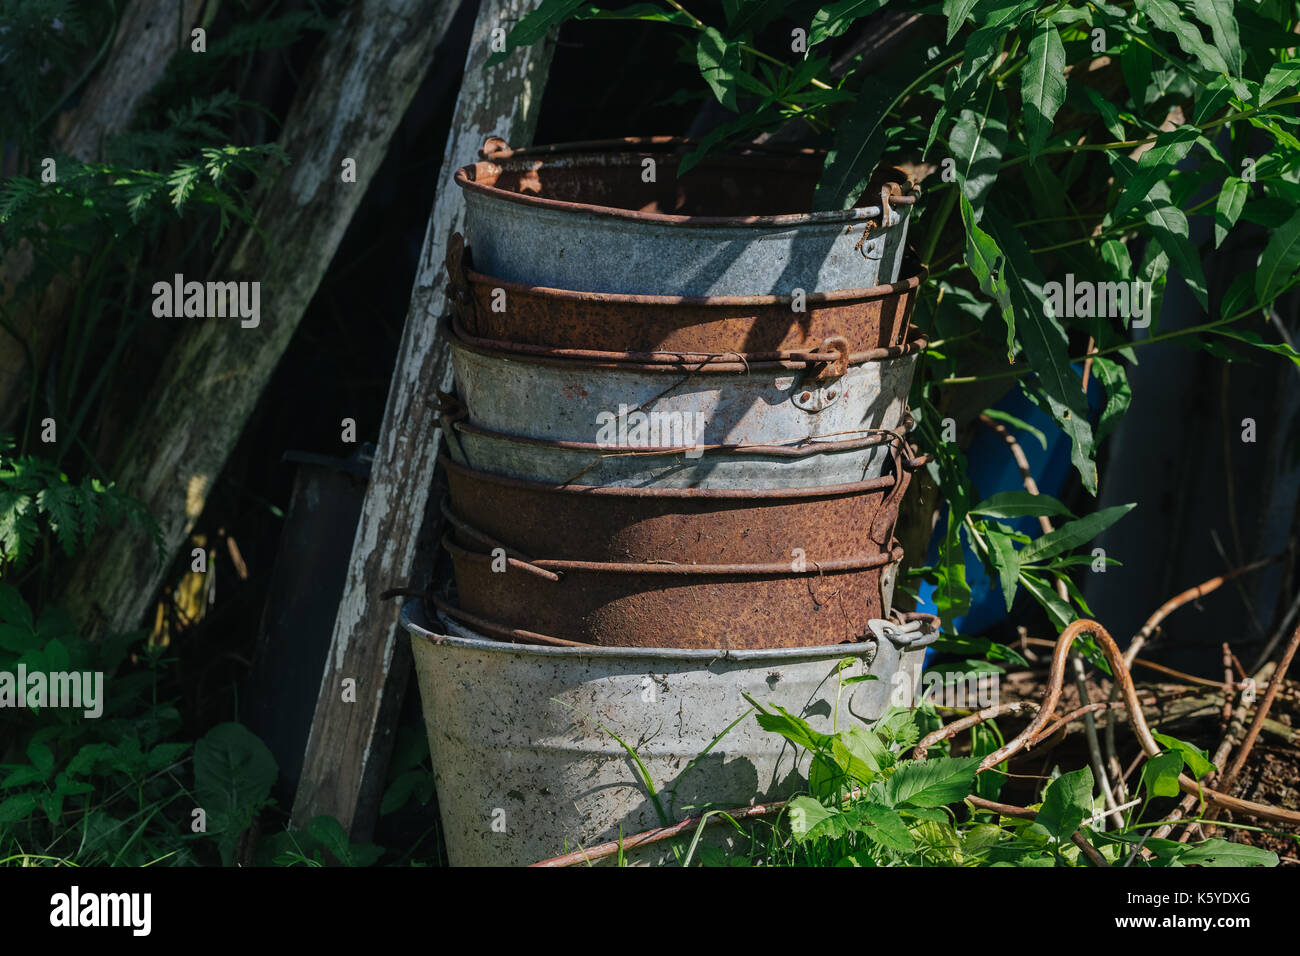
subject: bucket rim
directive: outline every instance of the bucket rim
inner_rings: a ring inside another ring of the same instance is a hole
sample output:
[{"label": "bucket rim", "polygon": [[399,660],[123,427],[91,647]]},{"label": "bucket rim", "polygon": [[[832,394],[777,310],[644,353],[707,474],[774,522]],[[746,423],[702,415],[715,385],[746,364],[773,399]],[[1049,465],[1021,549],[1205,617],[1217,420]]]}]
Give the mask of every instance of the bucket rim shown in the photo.
[{"label": "bucket rim", "polygon": [[[512,343],[497,342],[497,347],[483,343],[490,340],[474,341],[457,328],[458,321],[453,313],[446,313],[438,321],[438,333],[453,351],[458,350],[484,358],[566,370],[593,369],[618,373],[714,375],[736,376],[759,372],[777,374],[805,371],[817,363],[810,359],[744,361],[742,353],[717,353],[718,361],[698,358],[704,353],[664,353],[682,356],[680,360],[646,362],[624,357],[624,353],[593,353],[592,358],[563,353],[575,351]],[[914,328],[907,341],[901,344],[847,355],[847,368],[854,369],[869,366],[911,362],[928,349],[929,339],[926,333]],[[727,355],[741,355],[742,361],[726,360]]]},{"label": "bucket rim", "polygon": [[[483,181],[509,169],[537,169],[591,166],[640,165],[640,161],[650,156],[676,166],[685,154],[664,152],[661,148],[671,144],[632,141],[623,144],[621,149],[538,152],[530,154],[523,150],[514,155],[482,160],[461,167],[454,173],[454,182],[468,195],[565,214],[677,228],[720,228],[725,229],[788,228],[798,226],[839,226],[880,219],[883,211],[880,204],[847,209],[751,216],[695,216],[641,211],[597,204],[554,199],[502,189]],[[789,168],[807,164],[808,159],[820,159],[814,153],[795,156],[748,155],[707,156],[697,164],[698,168],[739,163],[756,167]],[[904,225],[918,196],[914,193],[891,196],[888,201],[891,209],[898,209],[898,222],[876,227],[882,230]],[[662,147],[658,150],[635,148],[644,145]]]},{"label": "bucket rim", "polygon": [[446,628],[441,621],[436,625],[428,619],[421,598],[411,598],[402,605],[399,618],[401,626],[414,639],[418,637],[435,646],[449,646],[464,650],[518,654],[542,658],[591,658],[604,660],[629,659],[647,661],[675,660],[711,663],[717,661],[758,662],[772,662],[873,657],[878,652],[877,642],[870,640],[849,644],[761,649],[720,649],[623,647],[595,645],[567,646],[515,643],[483,637],[471,638],[440,632],[431,627]]},{"label": "bucket rim", "polygon": [[648,446],[631,451],[593,442],[538,438],[485,428],[469,421],[467,412],[459,411],[445,416],[445,423],[454,428],[458,436],[481,438],[490,443],[537,448],[547,452],[553,451],[615,457],[634,457],[649,461],[658,457],[679,457],[697,447],[702,452],[700,460],[706,457],[715,459],[738,458],[747,460],[765,457],[786,460],[806,459],[821,455],[849,454],[906,440],[915,422],[908,416],[903,424],[894,429],[859,429],[847,432],[857,437],[827,440],[811,435],[782,444],[775,443],[685,446]]},{"label": "bucket rim", "polygon": [[[463,274],[471,286],[489,286],[520,294],[542,298],[614,306],[626,305],[647,308],[703,307],[723,309],[734,308],[788,307],[795,297],[791,295],[776,294],[687,296],[594,292],[561,288],[500,279],[467,267]],[[854,304],[861,302],[914,297],[929,275],[929,269],[910,248],[904,254],[903,269],[911,274],[894,282],[859,288],[806,293],[802,300],[809,306]]]},{"label": "bucket rim", "polygon": [[[456,462],[444,451],[439,451],[437,462],[448,471],[463,474],[466,478],[528,491],[595,496],[660,499],[678,498],[693,500],[800,500],[835,497],[854,497],[893,488],[897,482],[897,475],[884,475],[862,481],[829,485],[798,486],[785,488],[686,488],[630,487],[606,485],[583,485],[548,482],[497,474]],[[903,466],[907,467],[918,459],[909,459]]]}]

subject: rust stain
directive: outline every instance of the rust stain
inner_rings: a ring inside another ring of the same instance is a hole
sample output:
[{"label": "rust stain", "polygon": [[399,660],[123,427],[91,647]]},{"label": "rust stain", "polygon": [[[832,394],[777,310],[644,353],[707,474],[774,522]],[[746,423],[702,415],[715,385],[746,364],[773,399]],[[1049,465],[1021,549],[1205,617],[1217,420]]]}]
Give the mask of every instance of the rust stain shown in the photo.
[{"label": "rust stain", "polygon": [[[447,252],[448,292],[456,318],[468,337],[547,349],[604,351],[612,353],[742,353],[752,358],[780,358],[786,352],[817,349],[827,338],[846,337],[854,353],[899,346],[905,343],[916,296],[928,273],[913,251],[907,253],[898,282],[874,287],[823,294],[811,293],[798,300],[792,295],[684,297],[597,293],[546,288],[505,281],[473,271],[471,251],[459,234],[454,235]],[[497,290],[505,290],[506,311],[495,311],[492,306]]]}]

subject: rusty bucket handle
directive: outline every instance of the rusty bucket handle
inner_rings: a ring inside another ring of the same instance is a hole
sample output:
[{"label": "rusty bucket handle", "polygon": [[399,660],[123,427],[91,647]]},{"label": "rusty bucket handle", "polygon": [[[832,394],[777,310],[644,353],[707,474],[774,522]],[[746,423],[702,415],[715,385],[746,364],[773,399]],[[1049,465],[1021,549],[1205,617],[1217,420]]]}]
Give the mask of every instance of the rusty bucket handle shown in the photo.
[{"label": "rusty bucket handle", "polygon": [[436,405],[439,415],[439,424],[443,440],[452,454],[452,459],[464,467],[470,467],[469,459],[460,440],[456,427],[457,424],[468,420],[468,410],[456,394],[439,389],[436,393]]},{"label": "rusty bucket handle", "polygon": [[[562,574],[539,567],[519,552],[500,542],[466,522],[451,511],[448,501],[445,497],[441,503],[442,514],[453,527],[490,549],[500,549],[506,554],[507,567],[513,567],[554,583],[563,580]],[[449,541],[448,536],[444,534],[442,541],[443,547],[451,553],[456,549],[467,550]]]},{"label": "rusty bucket handle", "polygon": [[509,159],[514,155],[514,151],[505,139],[495,134],[487,137],[479,151],[480,159],[491,162],[503,159]]},{"label": "rusty bucket handle", "polygon": [[841,378],[848,372],[851,350],[847,337],[840,334],[826,338],[819,349],[823,353],[834,353],[836,357],[832,360],[820,364],[814,375],[814,380],[818,382],[825,382]]},{"label": "rusty bucket handle", "polygon": [[481,636],[505,643],[518,643],[565,647],[590,647],[594,645],[557,638],[534,632],[514,628],[485,619],[469,613],[453,605],[438,595],[434,594],[423,597],[425,601],[432,603],[437,610],[448,617],[468,626]]},{"label": "rusty bucket handle", "polygon": [[910,448],[905,439],[900,438],[890,442],[891,447],[890,456],[893,463],[894,483],[881,502],[872,524],[871,539],[882,548],[886,548],[892,540],[897,523],[900,504],[910,483],[911,472],[905,465],[910,459]]},{"label": "rusty bucket handle", "polygon": [[474,317],[474,302],[468,277],[468,261],[470,257],[469,249],[462,234],[455,231],[449,239],[444,261],[447,278],[446,295],[452,306],[453,313],[462,321],[472,321]]}]

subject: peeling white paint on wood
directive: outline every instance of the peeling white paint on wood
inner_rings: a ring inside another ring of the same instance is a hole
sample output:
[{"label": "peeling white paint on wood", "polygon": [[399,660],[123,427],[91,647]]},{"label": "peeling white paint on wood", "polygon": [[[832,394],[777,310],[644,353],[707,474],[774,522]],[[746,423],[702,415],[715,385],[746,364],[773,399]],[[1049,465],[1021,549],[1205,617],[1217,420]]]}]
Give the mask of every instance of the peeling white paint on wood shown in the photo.
[{"label": "peeling white paint on wood", "polygon": [[[493,134],[519,144],[532,139],[538,95],[550,62],[551,41],[517,52],[490,72],[483,71],[491,30],[534,9],[538,0],[483,0],[478,12],[432,210],[389,393],[382,430],[355,538],[351,561],[334,629],[293,814],[295,825],[321,814],[332,814],[351,830],[357,821],[359,794],[378,760],[387,760],[386,730],[380,726],[380,708],[398,640],[397,605],[379,601],[383,589],[407,584],[435,467],[440,431],[430,395],[434,382],[450,387],[450,369],[445,348],[437,341],[436,318],[443,305],[441,286],[444,250],[451,234],[464,223],[463,197],[451,178],[456,168],[476,160],[484,139]],[[363,715],[355,705],[343,706],[331,689],[344,674],[374,683],[372,703]]]}]

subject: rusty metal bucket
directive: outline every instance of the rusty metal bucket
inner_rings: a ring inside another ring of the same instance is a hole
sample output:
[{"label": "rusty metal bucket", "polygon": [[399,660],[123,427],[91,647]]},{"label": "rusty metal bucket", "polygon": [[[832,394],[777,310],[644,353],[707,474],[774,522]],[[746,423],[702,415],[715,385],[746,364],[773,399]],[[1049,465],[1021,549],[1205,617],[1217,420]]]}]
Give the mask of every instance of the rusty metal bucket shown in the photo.
[{"label": "rusty metal bucket", "polygon": [[[447,848],[451,865],[522,865],[652,828],[661,822],[630,758],[612,734],[634,746],[670,819],[678,820],[703,803],[727,807],[787,797],[799,786],[808,759],[776,735],[763,731],[752,716],[721,732],[748,711],[744,694],[808,719],[817,731],[828,732],[882,716],[896,692],[917,690],[924,650],[873,637],[855,645],[742,651],[530,646],[488,639],[456,623],[427,617],[420,601],[410,601],[402,609],[401,622],[410,635]],[[635,862],[657,862],[668,848],[663,843],[637,852]],[[841,685],[841,681],[867,675],[878,678]]]},{"label": "rusty metal bucket", "polygon": [[771,565],[793,574],[860,562],[860,557],[888,552],[900,502],[911,478],[908,468],[872,480],[845,485],[761,490],[708,490],[555,485],[488,474],[457,465],[443,457],[451,500],[444,510],[460,546],[490,551],[498,547],[525,564],[539,564],[530,555],[577,562],[629,562],[664,566]]},{"label": "rusty metal bucket", "polygon": [[679,361],[637,362],[615,353],[591,353],[579,359],[536,347],[470,340],[453,320],[441,329],[450,345],[458,392],[473,424],[492,431],[558,441],[593,442],[612,449],[752,444],[782,445],[810,438],[835,439],[859,436],[866,431],[890,431],[902,424],[916,358],[926,344],[925,338],[874,352],[850,354],[845,340],[828,343],[828,350],[785,361],[745,361],[743,356],[684,356]]},{"label": "rusty metal bucket", "polygon": [[825,340],[843,336],[853,353],[899,345],[906,341],[916,294],[928,273],[913,253],[906,256],[899,281],[870,288],[824,293],[809,292],[805,297],[778,295],[693,297],[597,293],[524,285],[474,271],[462,235],[453,235],[447,252],[448,296],[466,333],[481,338],[569,350],[595,349],[636,353],[673,352],[725,353],[740,350],[752,360],[782,358],[781,352],[818,349]]},{"label": "rusty metal bucket", "polygon": [[791,564],[675,565],[535,560],[526,566],[462,547],[446,536],[442,542],[453,558],[460,607],[472,614],[510,626],[542,632],[569,641],[603,646],[735,649],[830,645],[860,641],[869,633],[868,622],[884,614],[881,580],[885,567],[902,559],[902,549],[832,562],[799,574],[791,570]]},{"label": "rusty metal bucket", "polygon": [[913,424],[910,418],[890,432],[866,432],[844,439],[809,440],[778,446],[722,446],[701,448],[698,454],[681,448],[610,449],[593,442],[571,442],[543,440],[482,429],[466,421],[467,414],[454,396],[444,396],[443,432],[447,450],[456,463],[488,473],[556,484],[576,484],[615,487],[734,489],[772,489],[844,484],[869,480],[883,475],[892,448],[900,446]]},{"label": "rusty metal bucket", "polygon": [[477,267],[490,276],[525,285],[606,293],[691,296],[795,294],[867,288],[897,281],[901,270],[908,218],[916,197],[904,175],[895,170],[883,171],[861,200],[873,204],[842,211],[808,212],[824,160],[821,154],[710,156],[679,178],[682,140],[622,140],[613,150],[484,150],[487,160],[459,169],[454,178],[466,196],[466,237],[474,248]]}]

